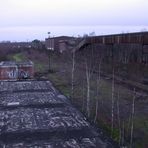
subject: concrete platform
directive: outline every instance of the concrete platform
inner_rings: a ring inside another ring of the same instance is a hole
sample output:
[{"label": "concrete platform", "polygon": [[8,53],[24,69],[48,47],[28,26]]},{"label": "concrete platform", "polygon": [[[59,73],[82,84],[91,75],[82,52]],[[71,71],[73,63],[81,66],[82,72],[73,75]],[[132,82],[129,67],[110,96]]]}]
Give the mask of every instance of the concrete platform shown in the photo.
[{"label": "concrete platform", "polygon": [[42,148],[109,148],[118,147],[109,138],[105,138],[101,132],[99,133],[86,119],[78,110],[73,107],[68,99],[57,91],[52,85],[49,81],[15,81],[11,82],[7,81],[1,81],[0,84],[0,147],[5,148]]}]

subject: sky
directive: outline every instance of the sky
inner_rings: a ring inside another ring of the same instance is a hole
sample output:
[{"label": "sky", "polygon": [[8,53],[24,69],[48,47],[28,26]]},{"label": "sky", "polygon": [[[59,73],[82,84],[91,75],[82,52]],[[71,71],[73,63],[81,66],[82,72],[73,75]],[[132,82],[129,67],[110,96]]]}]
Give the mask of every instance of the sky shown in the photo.
[{"label": "sky", "polygon": [[[0,0],[0,11],[1,9],[0,18],[0,40],[14,40],[18,41],[23,40],[30,40],[34,38],[44,39],[49,31],[50,31],[53,36],[62,35],[75,35],[82,34],[94,31],[98,34],[102,34],[122,32],[134,31],[146,30],[148,25],[148,0]],[[137,29],[134,27],[137,26]],[[62,31],[59,29],[63,29]]]}]

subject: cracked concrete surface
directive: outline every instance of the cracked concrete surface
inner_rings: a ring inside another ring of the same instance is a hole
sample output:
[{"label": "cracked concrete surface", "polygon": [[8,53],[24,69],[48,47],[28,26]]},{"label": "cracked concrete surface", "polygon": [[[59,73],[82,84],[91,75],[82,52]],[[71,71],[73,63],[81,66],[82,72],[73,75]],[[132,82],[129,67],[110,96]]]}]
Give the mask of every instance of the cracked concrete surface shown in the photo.
[{"label": "cracked concrete surface", "polygon": [[7,81],[1,81],[0,84],[0,147],[5,148],[53,148],[109,148],[118,147],[113,144],[111,140],[100,136],[101,135],[86,119],[78,110],[73,107],[68,99],[57,91],[52,85],[49,81],[15,81],[11,82]]}]

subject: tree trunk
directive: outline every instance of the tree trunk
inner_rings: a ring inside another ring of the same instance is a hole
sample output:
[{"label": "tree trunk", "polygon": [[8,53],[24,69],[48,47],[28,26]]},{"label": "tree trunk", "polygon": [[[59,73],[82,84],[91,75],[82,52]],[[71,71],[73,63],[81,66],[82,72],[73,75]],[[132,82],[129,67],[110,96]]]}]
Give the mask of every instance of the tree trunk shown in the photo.
[{"label": "tree trunk", "polygon": [[86,74],[87,88],[87,96],[86,109],[88,117],[90,117],[90,70],[89,72],[87,61],[86,63]]},{"label": "tree trunk", "polygon": [[75,64],[75,52],[73,52],[72,55],[72,73],[71,77],[72,75],[71,84],[71,96],[73,99],[74,95],[74,78]]},{"label": "tree trunk", "polygon": [[131,135],[130,144],[130,148],[134,147],[133,146],[133,131],[134,123],[134,119],[135,105],[135,96],[136,98],[135,93],[135,87],[134,89],[134,93],[132,107],[132,114],[131,127]]},{"label": "tree trunk", "polygon": [[119,143],[119,147],[121,143],[121,126],[120,113],[119,100],[119,93],[118,91],[118,95],[117,106],[117,115],[118,121],[119,135],[119,142],[118,140]]},{"label": "tree trunk", "polygon": [[112,82],[112,107],[111,120],[111,138],[113,135],[114,121],[114,69],[113,67],[113,71]]},{"label": "tree trunk", "polygon": [[96,93],[97,91],[96,100],[96,106],[95,115],[94,122],[98,121],[97,120],[98,113],[99,99],[99,91],[100,85],[101,73],[100,75],[101,71],[101,61],[100,59],[99,65],[99,69],[97,77],[97,85],[96,89],[97,87]]}]

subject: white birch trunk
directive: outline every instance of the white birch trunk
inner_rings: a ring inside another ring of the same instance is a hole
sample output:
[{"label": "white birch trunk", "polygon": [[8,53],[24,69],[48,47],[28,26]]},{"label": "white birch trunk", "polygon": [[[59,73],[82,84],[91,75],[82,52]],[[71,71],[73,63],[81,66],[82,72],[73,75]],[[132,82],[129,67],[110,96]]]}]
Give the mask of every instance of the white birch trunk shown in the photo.
[{"label": "white birch trunk", "polygon": [[133,146],[133,131],[134,123],[134,119],[135,105],[135,96],[136,98],[135,93],[135,87],[134,89],[134,93],[132,107],[132,114],[131,127],[131,135],[130,144],[130,148],[134,147]]},{"label": "white birch trunk", "polygon": [[97,94],[96,98],[97,96],[96,100],[96,104],[95,115],[94,121],[96,124],[98,113],[99,99],[99,90],[100,86],[101,72],[101,61],[100,59],[99,65],[99,69],[98,74],[100,75],[97,75]]},{"label": "white birch trunk", "polygon": [[82,96],[83,102],[82,107],[82,111],[85,111],[85,92],[84,83],[83,81],[82,92]]},{"label": "white birch trunk", "polygon": [[74,78],[75,64],[75,52],[73,52],[72,55],[72,73],[71,77],[72,75],[71,84],[71,96],[73,99],[74,95]]},{"label": "white birch trunk", "polygon": [[114,121],[114,69],[113,67],[113,71],[112,82],[112,105],[111,118],[111,138],[113,135]]},{"label": "white birch trunk", "polygon": [[87,96],[86,109],[88,117],[90,117],[90,70],[89,72],[87,61],[86,63],[86,74],[87,88]]},{"label": "white birch trunk", "polygon": [[119,93],[118,91],[118,95],[117,106],[117,111],[118,121],[119,135],[119,142],[118,140],[119,143],[119,147],[121,143],[121,126],[120,113],[119,100]]}]

